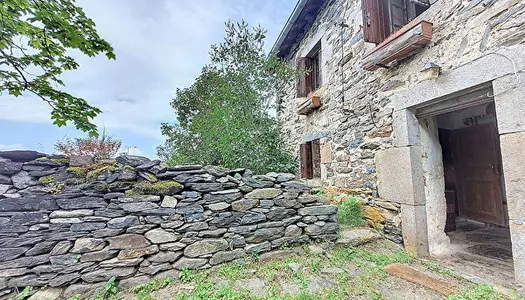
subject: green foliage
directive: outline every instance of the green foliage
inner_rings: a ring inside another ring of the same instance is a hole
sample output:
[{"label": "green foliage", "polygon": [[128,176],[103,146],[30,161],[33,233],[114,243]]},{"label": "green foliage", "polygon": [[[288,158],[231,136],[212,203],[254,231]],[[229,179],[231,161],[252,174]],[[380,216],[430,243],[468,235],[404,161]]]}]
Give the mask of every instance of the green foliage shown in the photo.
[{"label": "green foliage", "polygon": [[449,269],[443,267],[438,263],[430,261],[421,261],[422,265],[429,270],[438,274],[447,276],[454,277],[458,278],[459,277],[456,273]]},{"label": "green foliage", "polygon": [[169,277],[162,280],[154,280],[148,283],[145,283],[132,288],[132,292],[136,293],[139,300],[144,300],[155,299],[149,294],[153,291],[156,291],[165,287],[170,284],[173,280],[173,278]]},{"label": "green foliage", "polygon": [[245,267],[244,267],[240,264],[236,263],[232,263],[230,264],[226,264],[220,267],[218,271],[218,276],[227,279],[231,281],[239,279],[245,277]]},{"label": "green foliage", "polygon": [[59,194],[62,190],[65,184],[61,182],[52,182],[48,184],[47,185],[50,193],[54,195]]},{"label": "green foliage", "polygon": [[65,71],[77,69],[80,65],[68,54],[75,50],[90,57],[100,54],[105,54],[108,59],[115,59],[115,55],[109,43],[99,37],[92,19],[88,18],[80,7],[75,6],[74,1],[62,0],[8,0],[0,2],[0,16],[1,20],[0,41],[0,63],[3,67],[0,71],[0,92],[6,91],[11,95],[17,97],[27,93],[34,94],[51,106],[51,118],[56,126],[64,126],[67,122],[72,121],[77,129],[87,132],[92,136],[97,136],[97,127],[90,121],[102,111],[88,104],[83,98],[75,97],[55,87],[64,85],[60,77]]},{"label": "green foliage", "polygon": [[52,174],[50,175],[44,176],[39,178],[39,182],[45,185],[49,184],[53,182],[56,176],[56,174]]},{"label": "green foliage", "polygon": [[449,296],[447,299],[450,300],[502,300],[509,299],[502,294],[494,290],[490,285],[485,284],[481,284],[473,287],[474,288],[465,289],[459,292]]},{"label": "green foliage", "polygon": [[106,299],[116,295],[118,291],[117,287],[117,283],[116,278],[117,277],[113,276],[105,283],[104,287],[104,291],[103,298]]},{"label": "green foliage", "polygon": [[360,226],[364,224],[365,220],[362,213],[359,201],[353,198],[349,198],[348,200],[343,202],[339,205],[338,212],[338,223],[344,225],[348,225],[353,227]]},{"label": "green foliage", "polygon": [[81,300],[82,298],[81,294],[76,294],[72,296],[69,300]]},{"label": "green foliage", "polygon": [[15,300],[23,300],[29,297],[31,293],[32,288],[28,286],[26,286],[22,291],[15,296]]},{"label": "green foliage", "polygon": [[177,121],[174,125],[163,123],[161,129],[167,139],[165,143],[157,149],[160,157],[173,164],[195,163],[226,166],[230,168],[247,167],[259,173],[270,171],[294,171],[296,163],[290,154],[286,152],[278,130],[277,121],[269,112],[274,108],[273,101],[282,94],[293,79],[295,72],[289,65],[282,61],[274,54],[267,55],[264,50],[265,31],[259,27],[251,29],[244,21],[240,23],[226,22],[226,36],[223,43],[210,47],[211,64],[205,66],[201,74],[189,88],[177,89],[175,97],[171,104],[177,117]]},{"label": "green foliage", "polygon": [[178,276],[178,279],[183,282],[186,283],[188,283],[192,281],[195,277],[191,270],[185,268],[181,270]]},{"label": "green foliage", "polygon": [[68,173],[77,178],[85,178],[86,175],[88,171],[88,169],[84,167],[70,167],[65,170],[68,172]]},{"label": "green foliage", "polygon": [[87,173],[87,178],[89,181],[93,181],[97,180],[98,176],[104,171],[107,170],[111,172],[114,172],[116,168],[114,166],[110,165],[102,165],[102,166]]}]

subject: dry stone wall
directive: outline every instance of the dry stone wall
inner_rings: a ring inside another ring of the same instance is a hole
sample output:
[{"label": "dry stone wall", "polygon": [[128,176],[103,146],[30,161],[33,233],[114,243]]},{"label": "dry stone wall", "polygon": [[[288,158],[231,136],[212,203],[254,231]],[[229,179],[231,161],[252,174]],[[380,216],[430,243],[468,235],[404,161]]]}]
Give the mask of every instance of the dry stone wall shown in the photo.
[{"label": "dry stone wall", "polygon": [[137,156],[121,156],[113,160],[104,160],[94,163],[91,157],[74,157],[69,160],[59,156],[48,156],[32,151],[0,152],[0,291],[6,293],[15,287],[36,286],[69,286],[65,294],[83,291],[114,276],[123,284],[139,283],[184,269],[206,268],[225,262],[241,259],[246,255],[267,251],[286,245],[311,241],[334,241],[337,237],[336,208],[321,197],[311,194],[308,186],[295,180],[295,175],[282,173],[255,175],[248,169],[231,170],[220,167],[195,165],[167,166],[159,161]]}]

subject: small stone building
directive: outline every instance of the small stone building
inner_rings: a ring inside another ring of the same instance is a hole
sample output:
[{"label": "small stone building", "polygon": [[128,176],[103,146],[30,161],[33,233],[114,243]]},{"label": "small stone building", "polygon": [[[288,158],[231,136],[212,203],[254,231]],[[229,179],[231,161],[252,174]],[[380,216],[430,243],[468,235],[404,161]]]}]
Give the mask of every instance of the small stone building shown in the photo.
[{"label": "small stone building", "polygon": [[300,176],[331,191],[343,192],[362,198],[368,205],[369,217],[391,239],[401,227],[404,246],[410,252],[419,256],[448,257],[456,255],[481,264],[502,266],[499,272],[522,284],[525,280],[525,92],[525,1],[518,0],[300,0],[285,25],[273,48],[281,58],[303,71],[286,95],[278,100],[278,116],[282,131],[290,148],[301,161]]}]

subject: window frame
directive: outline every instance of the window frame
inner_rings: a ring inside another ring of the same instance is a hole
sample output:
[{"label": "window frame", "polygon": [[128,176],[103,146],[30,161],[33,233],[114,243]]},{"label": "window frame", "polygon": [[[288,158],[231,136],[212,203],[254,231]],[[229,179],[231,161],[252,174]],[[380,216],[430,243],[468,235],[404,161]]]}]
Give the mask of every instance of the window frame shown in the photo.
[{"label": "window frame", "polygon": [[[363,26],[363,34],[365,42],[370,42],[378,45],[389,37],[393,35],[416,18],[425,11],[432,5],[429,0],[362,0]],[[395,19],[392,7],[396,7],[401,8],[401,13]]]},{"label": "window frame", "polygon": [[296,96],[300,98],[303,97],[307,97],[310,93],[315,91],[322,86],[322,48],[321,41],[318,41],[312,48],[306,56],[298,58],[296,64],[297,70],[302,71],[297,81],[297,87]]}]

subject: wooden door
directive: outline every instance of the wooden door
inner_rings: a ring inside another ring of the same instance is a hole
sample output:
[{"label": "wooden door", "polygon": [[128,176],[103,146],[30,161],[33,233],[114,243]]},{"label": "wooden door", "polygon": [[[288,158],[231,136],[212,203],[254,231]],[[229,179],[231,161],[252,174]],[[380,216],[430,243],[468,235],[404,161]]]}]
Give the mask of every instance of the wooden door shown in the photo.
[{"label": "wooden door", "polygon": [[456,169],[458,196],[459,215],[468,219],[505,226],[505,214],[504,210],[501,183],[501,170],[499,141],[497,131],[493,124],[484,124],[456,130],[455,130],[453,139],[455,147],[454,156],[454,164]]}]

